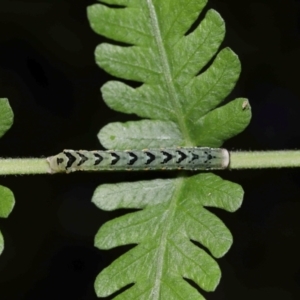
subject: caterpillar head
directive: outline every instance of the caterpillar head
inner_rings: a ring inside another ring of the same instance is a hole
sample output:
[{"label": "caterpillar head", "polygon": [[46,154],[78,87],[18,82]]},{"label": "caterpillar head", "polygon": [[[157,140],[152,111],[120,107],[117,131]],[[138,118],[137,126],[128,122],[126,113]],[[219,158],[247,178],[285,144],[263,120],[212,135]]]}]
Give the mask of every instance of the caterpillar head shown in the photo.
[{"label": "caterpillar head", "polygon": [[49,173],[53,174],[54,173],[62,172],[66,172],[66,159],[64,154],[62,153],[59,154],[54,156],[52,156],[47,158],[47,162],[49,163]]}]

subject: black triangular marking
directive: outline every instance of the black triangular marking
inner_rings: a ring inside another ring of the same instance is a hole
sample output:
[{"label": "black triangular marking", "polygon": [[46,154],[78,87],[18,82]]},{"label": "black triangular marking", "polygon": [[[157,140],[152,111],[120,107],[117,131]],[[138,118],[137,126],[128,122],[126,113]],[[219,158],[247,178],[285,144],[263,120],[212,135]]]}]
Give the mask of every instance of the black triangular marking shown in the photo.
[{"label": "black triangular marking", "polygon": [[110,153],[113,158],[111,162],[111,165],[115,165],[120,159],[120,155],[119,157],[116,153],[112,152]]},{"label": "black triangular marking", "polygon": [[148,157],[148,159],[146,163],[144,164],[148,165],[153,161],[156,159],[155,155],[150,152],[145,152]]},{"label": "black triangular marking", "polygon": [[77,165],[79,166],[83,164],[84,162],[88,160],[88,158],[84,155],[79,152],[75,152],[80,156],[80,161]]},{"label": "black triangular marking", "polygon": [[97,153],[93,153],[93,154],[95,158],[94,166],[95,165],[96,165],[100,164],[103,159],[103,157],[99,154]]},{"label": "black triangular marking", "polygon": [[210,152],[206,151],[204,152],[207,156],[207,160],[211,160],[213,158],[217,158],[214,156],[212,156]]},{"label": "black triangular marking", "polygon": [[137,155],[131,152],[128,152],[128,153],[130,157],[130,162],[129,160],[128,165],[133,165],[138,159]]},{"label": "black triangular marking", "polygon": [[210,154],[206,153],[207,155],[207,157],[205,161],[203,162],[206,164],[211,164],[211,159],[214,157]]},{"label": "black triangular marking", "polygon": [[192,159],[188,162],[190,163],[195,160],[198,159],[199,159],[199,155],[192,153],[191,152],[192,156]]},{"label": "black triangular marking", "polygon": [[64,162],[64,159],[62,158],[57,158],[57,165],[58,165]]},{"label": "black triangular marking", "polygon": [[161,151],[161,153],[165,156],[163,161],[160,163],[165,164],[166,163],[173,158],[173,155],[165,151]]},{"label": "black triangular marking", "polygon": [[180,157],[176,162],[178,165],[180,163],[187,158],[187,155],[183,152],[179,150],[175,151],[178,153]]},{"label": "black triangular marking", "polygon": [[63,152],[67,157],[68,159],[66,169],[70,168],[75,161],[76,159],[76,157],[71,154],[71,153],[67,151],[63,151]]}]

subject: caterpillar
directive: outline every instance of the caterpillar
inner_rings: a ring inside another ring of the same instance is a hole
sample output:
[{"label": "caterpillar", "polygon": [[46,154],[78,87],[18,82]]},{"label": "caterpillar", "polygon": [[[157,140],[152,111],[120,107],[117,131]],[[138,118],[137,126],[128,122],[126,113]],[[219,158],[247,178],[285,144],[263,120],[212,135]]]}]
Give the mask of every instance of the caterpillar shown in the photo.
[{"label": "caterpillar", "polygon": [[180,147],[178,148],[144,149],[142,150],[112,150],[102,151],[98,150],[94,151],[80,150],[65,150],[57,155],[46,158],[50,168],[49,172],[52,173],[64,172],[68,173],[80,170],[83,171],[99,171],[125,170],[129,171],[146,170],[207,170],[226,169],[229,165],[229,152],[225,149],[219,148],[197,147]]}]

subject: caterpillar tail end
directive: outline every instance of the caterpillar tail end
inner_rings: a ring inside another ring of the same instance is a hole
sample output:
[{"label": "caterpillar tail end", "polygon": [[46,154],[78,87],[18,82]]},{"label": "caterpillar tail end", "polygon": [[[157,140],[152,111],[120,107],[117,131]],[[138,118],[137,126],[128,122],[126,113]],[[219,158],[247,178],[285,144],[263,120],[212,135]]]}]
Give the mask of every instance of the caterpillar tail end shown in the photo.
[{"label": "caterpillar tail end", "polygon": [[223,148],[222,149],[222,168],[225,169],[229,169],[230,161],[230,155],[228,151],[229,150],[227,150]]}]

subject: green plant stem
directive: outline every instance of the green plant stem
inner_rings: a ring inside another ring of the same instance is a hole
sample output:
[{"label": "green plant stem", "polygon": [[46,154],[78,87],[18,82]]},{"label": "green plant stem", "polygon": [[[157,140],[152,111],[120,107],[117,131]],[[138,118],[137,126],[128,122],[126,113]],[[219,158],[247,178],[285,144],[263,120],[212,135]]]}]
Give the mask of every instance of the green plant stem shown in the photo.
[{"label": "green plant stem", "polygon": [[230,152],[230,169],[249,169],[272,168],[296,167],[300,167],[300,153],[299,149],[294,151],[265,151],[243,152],[245,151],[237,152]]},{"label": "green plant stem", "polygon": [[26,159],[16,158],[18,159],[10,158],[1,158],[0,161],[0,175],[13,175],[20,174],[18,175],[27,174],[45,174],[49,173],[49,165],[45,158],[32,158]]},{"label": "green plant stem", "polygon": [[[250,169],[273,168],[300,167],[300,150],[296,150],[294,151],[257,151],[251,152],[239,151],[234,151],[230,152],[230,169]],[[26,159],[16,158],[18,159],[10,158],[0,158],[0,175],[45,174],[50,174],[49,170],[49,165],[45,158],[32,158]]]}]

